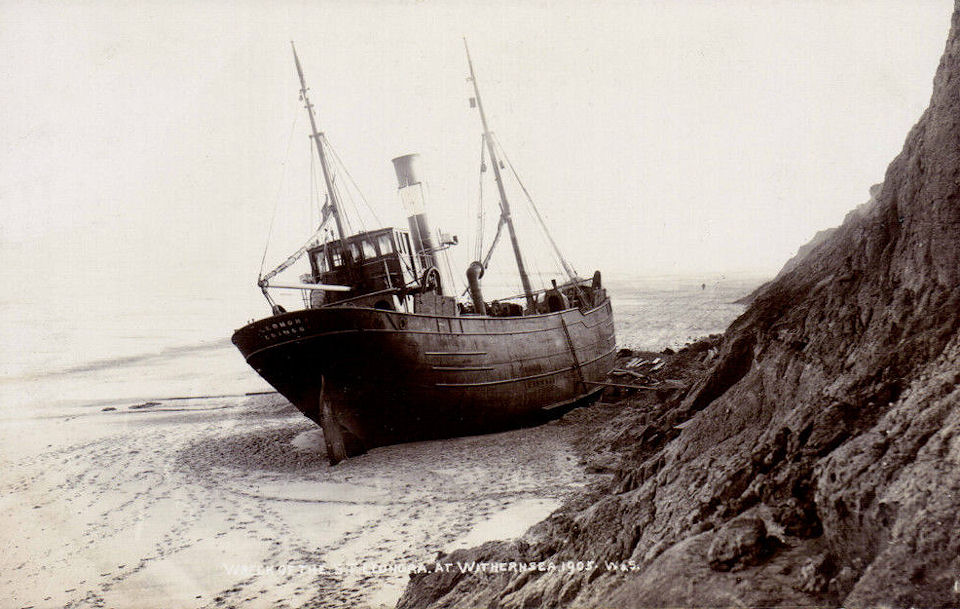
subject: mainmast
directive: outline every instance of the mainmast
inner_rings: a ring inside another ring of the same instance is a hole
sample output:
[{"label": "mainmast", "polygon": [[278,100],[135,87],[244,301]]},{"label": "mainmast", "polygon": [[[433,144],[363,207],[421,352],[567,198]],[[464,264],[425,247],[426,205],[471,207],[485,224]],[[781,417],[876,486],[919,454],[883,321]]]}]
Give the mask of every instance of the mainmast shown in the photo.
[{"label": "mainmast", "polygon": [[[302,68],[293,43],[291,43],[301,86],[300,94],[308,112],[311,128],[311,137],[315,142],[332,211],[336,224],[339,238],[344,241],[347,236],[342,223],[340,202],[337,193],[333,187],[332,176],[327,161],[322,141],[323,133],[318,131],[312,105],[308,97],[308,92]],[[342,249],[343,260],[349,269],[352,265],[352,258],[344,242]]]},{"label": "mainmast", "polygon": [[523,260],[512,219],[509,203],[500,171],[499,160],[496,153],[491,131],[489,130],[480,95],[477,82],[466,39],[464,37],[464,42],[470,73],[469,79],[472,83],[483,128],[483,137],[488,149],[501,201],[502,218],[507,226],[517,265],[526,301],[528,311],[535,312],[535,303],[532,290]]}]

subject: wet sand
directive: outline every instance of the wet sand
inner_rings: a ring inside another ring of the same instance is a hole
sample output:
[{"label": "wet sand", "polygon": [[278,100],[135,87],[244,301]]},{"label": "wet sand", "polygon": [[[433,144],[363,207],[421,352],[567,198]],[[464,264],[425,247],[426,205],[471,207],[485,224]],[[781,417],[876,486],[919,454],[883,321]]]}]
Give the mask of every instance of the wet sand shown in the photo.
[{"label": "wet sand", "polygon": [[5,552],[0,553],[0,591],[10,607],[393,607],[408,578],[404,565],[433,561],[438,552],[520,535],[590,481],[569,445],[576,428],[560,420],[535,428],[490,435],[384,447],[332,467],[327,464],[320,430],[277,395],[234,398],[159,401],[118,405],[114,411],[91,407],[69,413],[3,420],[0,429],[0,532]]}]

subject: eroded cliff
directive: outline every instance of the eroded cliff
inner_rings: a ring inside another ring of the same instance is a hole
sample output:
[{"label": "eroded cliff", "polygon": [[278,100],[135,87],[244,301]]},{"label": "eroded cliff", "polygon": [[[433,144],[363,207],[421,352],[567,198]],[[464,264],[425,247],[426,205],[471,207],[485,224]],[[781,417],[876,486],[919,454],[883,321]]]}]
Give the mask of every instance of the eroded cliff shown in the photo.
[{"label": "eroded cliff", "polygon": [[432,572],[414,576],[399,607],[453,606],[513,607],[750,605],[755,606],[959,606],[960,600],[960,263],[960,6],[959,0],[929,107],[908,135],[902,152],[890,165],[874,206],[851,216],[832,235],[760,293],[752,305],[726,332],[714,365],[690,390],[652,412],[626,403],[596,447],[616,436],[630,440],[619,443],[616,471],[610,486],[554,514],[520,541],[490,543],[478,549],[457,551],[441,560],[540,561],[592,560],[623,564],[628,570],[593,569],[577,574],[539,571],[478,576]]}]

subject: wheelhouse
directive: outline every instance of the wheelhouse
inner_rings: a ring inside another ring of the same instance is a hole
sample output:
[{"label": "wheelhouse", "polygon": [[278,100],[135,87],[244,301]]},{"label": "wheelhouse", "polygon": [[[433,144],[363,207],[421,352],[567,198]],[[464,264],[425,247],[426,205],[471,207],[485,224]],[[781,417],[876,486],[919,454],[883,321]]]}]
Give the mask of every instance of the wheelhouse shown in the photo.
[{"label": "wheelhouse", "polygon": [[348,293],[326,293],[325,304],[374,293],[403,292],[417,283],[425,270],[423,260],[413,251],[408,231],[395,228],[384,228],[352,235],[346,239],[330,241],[308,250],[312,274],[312,283],[350,285],[353,289]]}]

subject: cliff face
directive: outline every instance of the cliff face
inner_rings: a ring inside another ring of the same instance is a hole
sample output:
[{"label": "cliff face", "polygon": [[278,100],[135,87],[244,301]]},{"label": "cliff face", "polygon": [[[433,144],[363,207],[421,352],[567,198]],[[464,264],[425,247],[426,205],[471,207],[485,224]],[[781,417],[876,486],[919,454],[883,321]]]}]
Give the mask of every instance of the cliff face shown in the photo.
[{"label": "cliff face", "polygon": [[[755,301],[759,294],[777,280],[794,269],[818,246],[827,241],[835,234],[839,227],[832,227],[817,232],[811,240],[799,247],[797,253],[787,261],[772,281],[763,284],[746,296],[736,301],[737,304],[749,305]],[[876,203],[876,199],[882,188],[882,184],[876,184],[870,187],[870,199],[852,210],[844,219],[844,223],[850,222],[855,217],[865,215],[871,211]]]},{"label": "cliff face", "polygon": [[937,72],[930,106],[909,134],[902,152],[890,165],[874,205],[849,219],[805,258],[760,293],[750,308],[727,330],[715,366],[682,397],[664,405],[656,417],[632,413],[628,404],[614,424],[640,439],[625,447],[611,487],[559,512],[533,529],[525,541],[494,543],[452,554],[442,560],[556,560],[633,561],[633,569],[612,571],[603,567],[576,575],[558,572],[469,576],[431,573],[414,577],[399,606],[685,606],[698,605],[960,606],[960,373],[960,4],[958,0],[946,49]]}]

